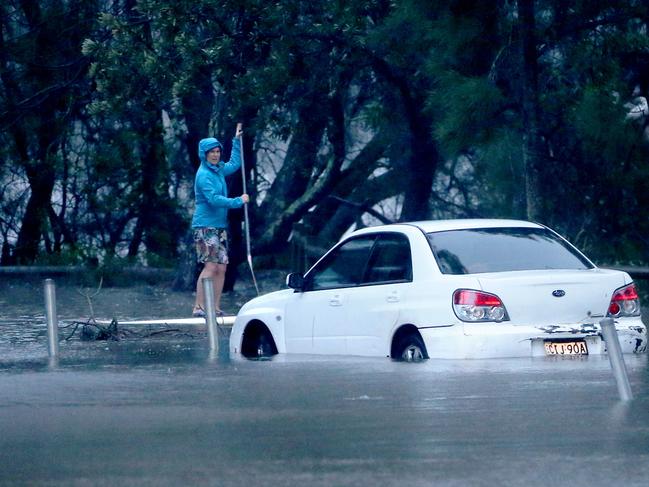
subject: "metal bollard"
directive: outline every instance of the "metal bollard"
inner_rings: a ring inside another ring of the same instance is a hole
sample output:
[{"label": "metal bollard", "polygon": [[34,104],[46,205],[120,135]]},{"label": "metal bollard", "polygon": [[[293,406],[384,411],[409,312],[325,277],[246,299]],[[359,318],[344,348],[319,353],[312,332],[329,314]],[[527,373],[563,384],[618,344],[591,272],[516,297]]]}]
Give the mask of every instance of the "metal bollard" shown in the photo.
[{"label": "metal bollard", "polygon": [[50,357],[55,357],[59,354],[58,331],[58,321],[56,307],[56,299],[55,284],[52,279],[46,279],[44,283],[44,289],[47,325],[48,347],[48,352]]},{"label": "metal bollard", "polygon": [[216,324],[215,312],[214,297],[213,282],[211,278],[203,278],[202,282],[205,299],[206,313],[206,319],[210,346],[210,350],[217,352],[219,348],[217,322]]},{"label": "metal bollard", "polygon": [[621,401],[628,401],[634,398],[630,386],[618,336],[615,326],[614,319],[610,318],[605,318],[599,322],[607,347],[608,355],[617,385]]}]

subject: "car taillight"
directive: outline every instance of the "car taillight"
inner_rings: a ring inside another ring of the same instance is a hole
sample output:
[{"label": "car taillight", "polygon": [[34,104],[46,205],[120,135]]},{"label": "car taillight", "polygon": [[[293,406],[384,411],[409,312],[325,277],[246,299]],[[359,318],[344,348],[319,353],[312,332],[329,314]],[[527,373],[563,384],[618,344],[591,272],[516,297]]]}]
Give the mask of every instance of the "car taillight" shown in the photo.
[{"label": "car taillight", "polygon": [[617,289],[613,294],[608,309],[608,316],[610,317],[639,316],[641,311],[639,299],[635,285],[633,283]]},{"label": "car taillight", "polygon": [[509,318],[503,303],[498,296],[488,293],[480,291],[464,289],[457,289],[453,295],[453,308],[456,315],[460,320],[470,322],[507,321]]}]

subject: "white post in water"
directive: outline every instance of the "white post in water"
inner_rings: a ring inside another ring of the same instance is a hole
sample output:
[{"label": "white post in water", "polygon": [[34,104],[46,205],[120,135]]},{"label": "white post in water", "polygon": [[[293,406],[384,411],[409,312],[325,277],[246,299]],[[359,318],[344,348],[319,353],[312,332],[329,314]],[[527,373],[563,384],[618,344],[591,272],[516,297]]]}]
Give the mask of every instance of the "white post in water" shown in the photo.
[{"label": "white post in water", "polygon": [[206,319],[210,346],[210,350],[218,352],[218,331],[216,321],[215,312],[214,297],[213,282],[211,278],[203,278],[202,282],[205,300],[205,305]]},{"label": "white post in water", "polygon": [[610,318],[606,318],[599,321],[606,345],[609,358],[618,389],[621,401],[630,401],[633,397],[622,353],[616,328],[615,327],[614,319]]},{"label": "white post in water", "polygon": [[44,285],[47,326],[48,346],[48,352],[50,357],[55,357],[59,354],[58,331],[58,321],[56,307],[56,299],[55,284],[52,279],[46,279]]}]

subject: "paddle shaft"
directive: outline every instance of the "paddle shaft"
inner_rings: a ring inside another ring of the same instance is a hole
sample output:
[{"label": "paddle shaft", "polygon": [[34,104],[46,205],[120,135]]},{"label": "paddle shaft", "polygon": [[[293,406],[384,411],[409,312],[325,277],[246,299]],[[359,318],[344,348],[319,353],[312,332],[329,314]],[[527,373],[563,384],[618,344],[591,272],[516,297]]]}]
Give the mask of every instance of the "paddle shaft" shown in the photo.
[{"label": "paddle shaft", "polygon": [[[259,290],[256,279],[253,266],[251,250],[250,234],[249,225],[248,204],[244,203],[244,217],[245,235],[247,256],[247,260],[251,273],[252,279],[258,296],[259,294]],[[242,124],[238,123],[236,132],[239,136],[241,148],[241,166],[243,189],[243,193],[247,194],[246,174],[243,141],[243,137],[241,133]]]}]

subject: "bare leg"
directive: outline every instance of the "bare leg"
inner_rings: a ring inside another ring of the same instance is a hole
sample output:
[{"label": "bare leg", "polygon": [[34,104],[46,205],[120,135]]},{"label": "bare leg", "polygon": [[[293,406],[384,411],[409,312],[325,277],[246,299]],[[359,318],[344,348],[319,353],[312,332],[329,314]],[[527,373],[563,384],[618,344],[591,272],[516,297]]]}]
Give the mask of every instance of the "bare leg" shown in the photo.
[{"label": "bare leg", "polygon": [[220,303],[222,292],[224,286],[225,276],[227,265],[225,264],[216,264],[216,270],[213,276],[214,298],[215,307],[217,312],[221,311]]},{"label": "bare leg", "polygon": [[204,291],[202,283],[202,278],[211,278],[213,282],[214,296],[214,304],[217,312],[220,311],[220,301],[224,285],[225,275],[227,265],[209,262],[207,261],[197,280],[196,287],[196,299],[194,307],[194,310],[200,309],[205,309],[205,300]]}]

